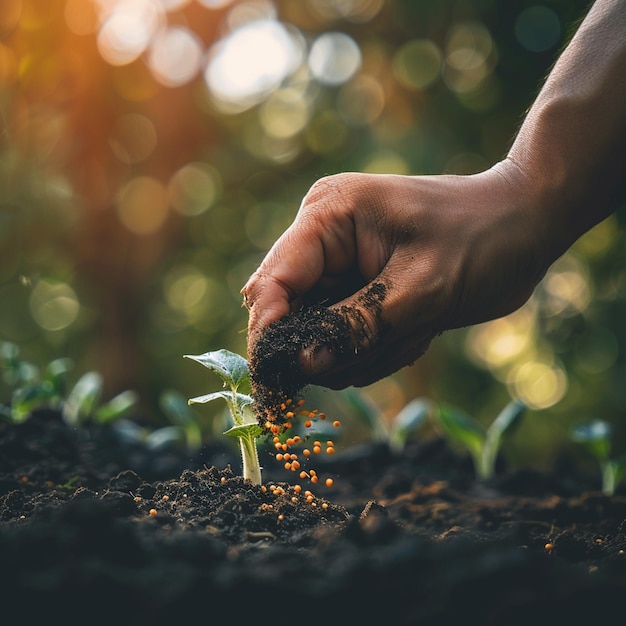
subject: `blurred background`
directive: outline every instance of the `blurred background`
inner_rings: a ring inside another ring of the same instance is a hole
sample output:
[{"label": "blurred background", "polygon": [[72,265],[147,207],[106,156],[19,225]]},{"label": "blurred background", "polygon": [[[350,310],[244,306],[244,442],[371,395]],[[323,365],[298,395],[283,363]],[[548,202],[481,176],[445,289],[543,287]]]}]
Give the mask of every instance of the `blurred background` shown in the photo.
[{"label": "blurred background", "polygon": [[[247,316],[238,290],[294,216],[304,194],[318,177],[347,170],[399,174],[476,173],[502,158],[547,72],[590,3],[577,0],[169,0],[2,0],[0,7],[0,340],[17,342],[25,359],[41,364],[62,356],[75,361],[74,376],[93,369],[104,375],[106,397],[130,388],[138,392],[142,416],[157,425],[165,422],[158,399],[165,389],[191,397],[216,389],[212,374],[182,356],[224,348],[244,354]],[[513,460],[542,462],[564,446],[572,424],[594,418],[607,419],[622,433],[626,403],[626,270],[623,214],[617,213],[586,235],[555,264],[527,305],[508,317],[440,336],[421,361],[363,391],[389,417],[413,398],[423,396],[455,404],[488,424],[511,397],[520,397],[533,409],[507,452]],[[342,393],[317,390],[319,409],[342,413]],[[350,427],[347,414],[343,422],[352,441],[360,437],[358,426]],[[197,408],[200,420],[211,420],[213,407]]]}]

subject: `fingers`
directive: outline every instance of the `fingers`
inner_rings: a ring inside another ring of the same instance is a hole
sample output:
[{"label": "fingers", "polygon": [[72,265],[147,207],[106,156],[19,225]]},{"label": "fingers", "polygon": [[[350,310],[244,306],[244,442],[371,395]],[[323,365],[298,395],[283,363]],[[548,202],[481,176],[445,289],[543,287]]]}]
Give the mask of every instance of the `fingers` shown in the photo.
[{"label": "fingers", "polygon": [[352,359],[348,358],[343,360],[325,374],[311,377],[314,384],[337,390],[345,388],[349,386],[364,387],[396,372],[404,367],[411,365],[425,353],[431,342],[439,333],[431,331],[422,336],[409,339],[403,338],[378,346],[367,353],[362,353]]},{"label": "fingers", "polygon": [[258,338],[258,334],[272,322],[281,318],[297,308],[300,294],[305,293],[315,285],[323,271],[324,259],[322,244],[316,233],[302,232],[302,228],[294,224],[274,245],[260,266],[249,279],[241,291],[244,298],[244,303],[249,312],[249,342],[253,344]]},{"label": "fingers", "polygon": [[305,345],[300,354],[299,364],[306,376],[315,384],[337,389],[351,385],[364,386],[376,381],[414,362],[425,352],[431,341],[440,332],[427,322],[419,323],[420,314],[417,309],[407,308],[407,303],[382,282],[377,280],[365,287],[353,298],[348,299],[330,308],[340,314],[345,321],[349,334],[346,338],[350,345],[343,349],[340,354],[324,345]]}]

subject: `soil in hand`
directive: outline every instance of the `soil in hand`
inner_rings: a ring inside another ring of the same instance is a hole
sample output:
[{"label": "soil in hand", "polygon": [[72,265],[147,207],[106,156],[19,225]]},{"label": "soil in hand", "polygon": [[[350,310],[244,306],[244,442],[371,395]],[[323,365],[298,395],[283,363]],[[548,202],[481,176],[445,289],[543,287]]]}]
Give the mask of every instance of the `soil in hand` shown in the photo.
[{"label": "soil in hand", "polygon": [[249,357],[249,363],[252,392],[259,421],[262,426],[268,420],[273,422],[284,420],[284,406],[287,400],[294,400],[312,380],[303,372],[300,361],[300,354],[304,347],[315,352],[323,347],[338,356],[345,354],[352,346],[350,330],[345,318],[335,310],[324,306],[316,305],[298,310],[269,325],[254,347]]}]

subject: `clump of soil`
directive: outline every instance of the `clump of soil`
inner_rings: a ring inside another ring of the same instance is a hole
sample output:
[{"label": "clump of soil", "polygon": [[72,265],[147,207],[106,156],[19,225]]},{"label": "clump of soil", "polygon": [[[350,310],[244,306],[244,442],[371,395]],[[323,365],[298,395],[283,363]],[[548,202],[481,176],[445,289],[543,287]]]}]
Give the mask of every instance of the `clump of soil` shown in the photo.
[{"label": "clump of soil", "polygon": [[356,306],[342,306],[337,310],[318,304],[304,307],[269,325],[249,355],[249,362],[252,391],[259,421],[263,425],[268,418],[272,421],[281,420],[281,407],[290,399],[294,399],[308,384],[315,383],[302,369],[299,355],[305,347],[314,353],[323,348],[340,358],[350,352],[369,348],[385,325],[382,319],[382,306],[388,290],[384,283],[374,282],[358,297]]},{"label": "clump of soil", "polygon": [[255,346],[249,357],[249,363],[252,392],[259,421],[263,425],[268,418],[273,421],[282,419],[281,405],[290,399],[294,399],[312,381],[302,369],[299,358],[302,349],[306,347],[315,351],[324,347],[338,356],[344,355],[352,346],[350,328],[345,318],[338,312],[325,306],[317,305],[303,308],[269,325]]}]

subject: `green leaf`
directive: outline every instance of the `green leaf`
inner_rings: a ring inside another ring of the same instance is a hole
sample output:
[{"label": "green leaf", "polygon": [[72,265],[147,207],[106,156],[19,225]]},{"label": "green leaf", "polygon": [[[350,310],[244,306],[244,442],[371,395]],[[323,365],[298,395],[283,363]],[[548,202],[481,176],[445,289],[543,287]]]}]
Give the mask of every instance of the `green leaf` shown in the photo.
[{"label": "green leaf", "polygon": [[184,429],[179,426],[165,426],[155,430],[148,434],[145,440],[145,444],[151,451],[159,451],[170,447],[173,445],[185,443],[185,436]]},{"label": "green leaf", "polygon": [[609,459],[611,448],[611,441],[612,429],[610,423],[603,420],[596,419],[584,424],[577,425],[572,433],[572,438],[575,442],[584,444],[594,457],[599,460],[603,461]]},{"label": "green leaf", "polygon": [[54,396],[54,390],[49,381],[31,383],[17,390],[13,395],[11,405],[11,412],[12,420],[17,423],[23,422],[34,409],[48,405],[51,400]]},{"label": "green leaf", "polygon": [[250,437],[254,439],[258,438],[263,432],[261,428],[258,423],[249,423],[251,424],[238,425],[234,426],[223,433],[225,435],[233,437],[242,438],[246,438]]},{"label": "green leaf", "polygon": [[63,416],[66,422],[71,425],[76,425],[90,417],[99,399],[102,390],[103,382],[102,376],[96,372],[87,372],[79,379],[70,392],[63,406]]},{"label": "green leaf", "polygon": [[447,436],[452,440],[465,447],[471,453],[475,460],[479,458],[482,452],[482,448],[486,438],[486,430],[482,424],[460,410],[449,405],[439,404],[437,410],[433,413]]},{"label": "green leaf", "polygon": [[370,398],[364,391],[354,388],[349,388],[344,391],[344,396],[349,406],[350,413],[365,424],[376,440],[381,441],[386,441],[389,435],[387,422],[384,415],[380,409]]},{"label": "green leaf", "polygon": [[161,393],[159,400],[160,407],[167,417],[174,423],[185,426],[190,423],[196,423],[197,419],[196,414],[190,409],[189,405],[191,401],[186,399],[184,395],[177,391],[171,390],[167,390]]},{"label": "green leaf", "polygon": [[238,388],[241,383],[249,380],[249,369],[247,361],[240,355],[225,349],[221,349],[217,351],[212,351],[199,355],[184,355],[184,358],[188,358],[194,360],[203,365],[220,376],[225,384],[234,388]]},{"label": "green leaf", "polygon": [[416,398],[405,405],[401,411],[395,415],[391,422],[390,429],[390,444],[393,449],[399,451],[403,449],[409,435],[420,427],[425,421],[430,413],[431,405],[429,401],[422,398]]},{"label": "green leaf", "polygon": [[46,380],[50,381],[57,395],[61,398],[65,396],[67,381],[67,374],[73,367],[73,361],[68,358],[60,358],[50,362],[47,366],[45,370],[44,376]]},{"label": "green leaf", "polygon": [[480,478],[489,478],[494,474],[497,456],[501,445],[501,440],[504,434],[512,432],[521,422],[526,410],[526,405],[519,400],[513,399],[504,407],[493,422],[487,428],[485,441],[483,447],[479,471]]},{"label": "green leaf", "polygon": [[[233,399],[233,393],[226,390],[222,390],[214,392],[205,395],[192,398],[188,400],[189,404],[207,403],[219,398],[223,399],[230,405]],[[240,409],[248,405],[252,404],[253,400],[249,395],[239,393],[235,393],[235,398]]]},{"label": "green leaf", "polygon": [[521,422],[527,407],[523,402],[517,399],[513,399],[505,406],[488,428],[488,436],[495,437],[497,433],[498,438],[507,432],[512,432]]},{"label": "green leaf", "polygon": [[100,423],[105,423],[114,421],[129,413],[137,404],[138,400],[138,394],[131,390],[127,390],[115,396],[111,400],[97,408],[94,414],[95,420]]},{"label": "green leaf", "polygon": [[622,481],[626,475],[626,456],[623,455],[619,458],[612,461],[613,466],[614,470],[615,480],[615,485]]},{"label": "green leaf", "polygon": [[159,401],[161,408],[169,420],[184,430],[188,447],[192,452],[198,449],[202,446],[202,432],[197,420],[196,413],[190,409],[189,402],[179,391],[167,390],[160,395]]}]

